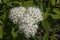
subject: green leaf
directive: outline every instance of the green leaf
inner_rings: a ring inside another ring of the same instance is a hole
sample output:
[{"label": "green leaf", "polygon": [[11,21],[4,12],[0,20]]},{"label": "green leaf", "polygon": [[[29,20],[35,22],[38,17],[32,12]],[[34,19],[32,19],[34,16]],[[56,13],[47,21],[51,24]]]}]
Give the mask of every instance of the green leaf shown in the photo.
[{"label": "green leaf", "polygon": [[45,31],[48,32],[49,32],[50,28],[49,24],[47,20],[43,20],[42,22],[42,26]]},{"label": "green leaf", "polygon": [[43,4],[41,2],[40,8],[42,11],[43,13],[44,9],[43,11],[44,7],[43,9]]},{"label": "green leaf", "polygon": [[50,14],[53,19],[60,19],[60,10],[58,8],[54,8],[53,11],[57,14]]},{"label": "green leaf", "polygon": [[5,21],[6,17],[6,12],[4,12],[4,14],[2,16],[3,21]]},{"label": "green leaf", "polygon": [[0,19],[0,24],[2,24],[3,23]]},{"label": "green leaf", "polygon": [[60,15],[56,14],[50,14],[53,19],[60,19]]},{"label": "green leaf", "polygon": [[33,6],[33,1],[26,1],[28,2],[24,2],[23,5],[24,6],[26,7]]},{"label": "green leaf", "polygon": [[16,29],[12,28],[12,33],[11,31],[13,38],[16,38],[18,34],[16,34],[18,33],[13,31]]},{"label": "green leaf", "polygon": [[36,36],[35,35],[34,40],[41,40],[40,37],[41,36]]},{"label": "green leaf", "polygon": [[46,20],[48,18],[49,14],[47,11],[43,14],[44,20]]},{"label": "green leaf", "polygon": [[0,39],[4,38],[3,37],[3,27],[4,26],[0,25]]},{"label": "green leaf", "polygon": [[6,3],[10,0],[3,0],[4,3]]},{"label": "green leaf", "polygon": [[54,6],[55,4],[55,0],[50,0],[52,5]]},{"label": "green leaf", "polygon": [[53,10],[55,13],[60,15],[60,10],[58,8],[54,8]]},{"label": "green leaf", "polygon": [[57,0],[57,4],[59,4],[60,2],[60,0]]},{"label": "green leaf", "polygon": [[10,1],[7,5],[8,7],[12,7],[12,3]]},{"label": "green leaf", "polygon": [[50,33],[45,33],[42,40],[48,40],[49,34]]},{"label": "green leaf", "polygon": [[51,40],[57,40],[57,38],[53,35],[52,37],[51,35]]}]

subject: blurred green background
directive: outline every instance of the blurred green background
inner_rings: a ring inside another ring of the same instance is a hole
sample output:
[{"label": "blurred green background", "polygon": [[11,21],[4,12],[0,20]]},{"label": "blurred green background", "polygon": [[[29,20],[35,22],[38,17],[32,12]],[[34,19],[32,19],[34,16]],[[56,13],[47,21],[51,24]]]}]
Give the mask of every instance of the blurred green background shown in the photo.
[{"label": "blurred green background", "polygon": [[[0,7],[0,40],[60,40],[60,0],[1,0]],[[9,11],[11,8],[18,7],[18,6],[22,6],[27,7],[31,6],[35,7],[39,7],[43,14],[44,19],[42,20],[44,21],[39,22],[38,25],[39,27],[38,32],[37,32],[35,37],[33,38],[26,38],[23,34],[19,34],[18,27],[18,25],[17,24],[13,24],[8,17],[9,13]]]}]

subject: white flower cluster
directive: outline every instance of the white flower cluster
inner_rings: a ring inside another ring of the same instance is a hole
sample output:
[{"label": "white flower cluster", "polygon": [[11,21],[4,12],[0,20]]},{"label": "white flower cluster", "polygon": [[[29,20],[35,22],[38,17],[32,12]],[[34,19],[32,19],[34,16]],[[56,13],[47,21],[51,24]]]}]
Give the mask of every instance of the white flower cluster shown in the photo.
[{"label": "white flower cluster", "polygon": [[34,19],[35,23],[39,23],[38,22],[43,20],[42,14],[39,8],[29,7],[27,11],[27,14]]},{"label": "white flower cluster", "polygon": [[17,7],[10,10],[9,18],[12,19],[12,20],[14,24],[18,23],[19,20],[23,17],[25,12],[26,12],[26,8],[22,7]]},{"label": "white flower cluster", "polygon": [[43,20],[42,14],[39,8],[31,7],[26,8],[24,7],[17,7],[12,9],[11,8],[9,17],[13,22],[14,24],[18,23],[19,25],[19,30],[20,32],[25,34],[27,36],[25,37],[29,37],[28,38],[32,36],[33,37],[34,37],[36,32],[37,32],[38,26],[36,23],[38,23],[38,22]]},{"label": "white flower cluster", "polygon": [[24,24],[19,26],[20,32],[23,31],[27,38],[32,37],[30,36],[34,37],[36,32],[37,32],[38,26],[39,25],[33,24],[35,25],[31,24],[26,25],[28,24]]}]

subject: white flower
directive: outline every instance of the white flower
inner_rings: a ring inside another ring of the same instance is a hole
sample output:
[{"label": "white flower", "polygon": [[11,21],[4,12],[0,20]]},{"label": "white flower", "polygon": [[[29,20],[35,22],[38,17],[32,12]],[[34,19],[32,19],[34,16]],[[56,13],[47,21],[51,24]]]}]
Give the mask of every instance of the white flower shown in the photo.
[{"label": "white flower", "polygon": [[20,20],[19,24],[23,23],[24,25],[24,23],[27,24],[34,24],[35,23],[34,19],[30,16],[26,14],[24,17],[20,18]]},{"label": "white flower", "polygon": [[37,32],[38,27],[35,23],[35,25],[30,24],[29,26],[29,24],[25,25],[27,24],[23,24],[19,26],[19,30],[21,31],[22,29],[22,33],[24,33],[27,38],[32,37],[30,36],[34,37],[36,32]]},{"label": "white flower", "polygon": [[38,22],[43,20],[42,14],[39,8],[33,7],[28,7],[27,12],[27,14],[31,16],[34,20],[37,24]]},{"label": "white flower", "polygon": [[[9,18],[14,21],[13,22],[15,25],[17,23],[19,19],[23,17],[26,10],[26,8],[22,7],[14,7],[16,8],[12,8],[10,11],[10,13]],[[16,21],[15,22],[15,20],[16,20]]]},{"label": "white flower", "polygon": [[27,38],[30,38],[31,36],[34,37],[36,32],[37,32],[38,26],[36,23],[38,23],[38,22],[43,20],[42,14],[39,8],[33,7],[28,7],[28,9],[27,9],[24,7],[16,7],[12,9],[11,8],[9,17],[15,25],[17,22],[19,25],[19,29],[20,33],[24,33]]}]

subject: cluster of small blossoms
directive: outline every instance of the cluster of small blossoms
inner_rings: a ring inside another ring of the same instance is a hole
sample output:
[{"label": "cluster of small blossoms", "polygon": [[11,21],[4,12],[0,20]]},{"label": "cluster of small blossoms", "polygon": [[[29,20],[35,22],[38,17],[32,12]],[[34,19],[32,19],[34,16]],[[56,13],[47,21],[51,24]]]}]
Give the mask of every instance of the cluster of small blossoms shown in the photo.
[{"label": "cluster of small blossoms", "polygon": [[14,22],[12,23],[17,24],[18,22],[19,26],[19,30],[22,34],[23,32],[27,38],[30,38],[31,36],[34,37],[36,32],[37,32],[38,26],[37,24],[38,22],[43,20],[42,14],[39,8],[31,7],[26,8],[24,7],[17,7],[12,9],[11,8],[9,18]]},{"label": "cluster of small blossoms", "polygon": [[43,20],[42,14],[39,8],[32,7],[28,7],[27,14],[34,19],[35,23],[39,23],[38,22]]},{"label": "cluster of small blossoms", "polygon": [[39,25],[33,24],[35,25],[31,24],[23,24],[19,26],[20,33],[22,30],[23,32],[21,33],[25,32],[24,33],[27,38],[30,38],[31,36],[34,37],[36,32],[37,32],[38,26]]},{"label": "cluster of small blossoms", "polygon": [[13,21],[14,24],[18,23],[19,19],[21,19],[24,15],[25,11],[26,13],[26,8],[22,7],[16,7],[10,10],[9,18]]}]

